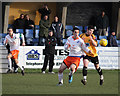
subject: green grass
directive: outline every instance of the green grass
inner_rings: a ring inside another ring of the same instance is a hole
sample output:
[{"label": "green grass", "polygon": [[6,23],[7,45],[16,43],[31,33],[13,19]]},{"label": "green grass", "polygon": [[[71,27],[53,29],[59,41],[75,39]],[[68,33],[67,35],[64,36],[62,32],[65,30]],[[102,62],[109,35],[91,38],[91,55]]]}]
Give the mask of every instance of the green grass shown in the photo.
[{"label": "green grass", "polygon": [[99,84],[99,75],[98,75],[96,70],[88,70],[88,74],[87,85],[82,85],[81,82],[80,82],[83,77],[82,76],[81,70],[77,69],[79,70],[73,75],[73,81],[70,85],[68,82],[68,75],[69,71],[67,69],[64,73],[64,85],[62,86],[56,86],[56,85],[58,82],[58,77],[57,70],[55,70],[56,72],[56,74],[47,74],[49,73],[44,74],[40,73],[40,70],[36,69],[38,70],[26,70],[26,72],[25,76],[21,76],[21,74],[20,73],[16,74],[2,74],[2,94],[118,94],[118,70],[103,70],[104,76],[104,81],[105,81],[103,85],[101,87]]}]

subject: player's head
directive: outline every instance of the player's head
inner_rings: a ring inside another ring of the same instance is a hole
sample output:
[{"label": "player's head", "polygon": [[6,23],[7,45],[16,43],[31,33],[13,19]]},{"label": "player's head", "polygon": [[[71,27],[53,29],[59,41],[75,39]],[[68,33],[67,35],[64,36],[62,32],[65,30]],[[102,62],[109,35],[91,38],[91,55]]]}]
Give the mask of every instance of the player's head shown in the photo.
[{"label": "player's head", "polygon": [[73,35],[77,37],[79,34],[79,29],[76,27],[74,27],[73,30]]},{"label": "player's head", "polygon": [[49,36],[53,36],[53,31],[51,30],[49,30]]},{"label": "player's head", "polygon": [[90,25],[89,27],[88,25],[87,34],[89,35],[93,34],[94,30],[94,26]]},{"label": "player's head", "polygon": [[13,28],[11,27],[9,27],[8,30],[9,35],[11,35],[12,37],[13,32]]}]

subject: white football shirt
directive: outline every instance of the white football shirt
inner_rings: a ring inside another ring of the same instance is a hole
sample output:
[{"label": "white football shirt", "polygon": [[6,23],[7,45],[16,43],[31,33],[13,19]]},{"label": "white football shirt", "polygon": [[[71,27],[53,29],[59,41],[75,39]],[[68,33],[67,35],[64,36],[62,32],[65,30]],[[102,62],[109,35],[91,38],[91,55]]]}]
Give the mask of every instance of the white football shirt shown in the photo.
[{"label": "white football shirt", "polygon": [[[81,57],[82,55],[85,55],[84,51],[89,52],[89,49],[86,46],[83,40],[79,36],[77,39],[74,39],[73,36],[68,37],[66,44],[64,45],[65,50],[67,50],[69,47],[68,46],[70,46],[70,52],[69,52],[69,56],[74,56],[74,57]],[[85,50],[83,51],[83,50]]]},{"label": "white football shirt", "polygon": [[[4,44],[6,44],[6,40],[8,40],[8,44],[10,45],[10,51],[15,50],[19,50],[20,42],[20,34],[17,34],[13,33],[13,37],[11,38],[9,34],[5,37]],[[21,37],[24,43],[24,37],[22,33]]]}]

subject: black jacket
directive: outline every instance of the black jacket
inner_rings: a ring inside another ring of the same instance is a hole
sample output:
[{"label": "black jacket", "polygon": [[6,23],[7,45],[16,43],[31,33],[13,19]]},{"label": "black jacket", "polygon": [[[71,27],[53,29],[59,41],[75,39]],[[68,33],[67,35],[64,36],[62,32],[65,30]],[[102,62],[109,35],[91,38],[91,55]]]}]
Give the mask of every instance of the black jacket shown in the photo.
[{"label": "black jacket", "polygon": [[118,46],[115,36],[111,35],[112,36],[108,37],[108,46],[111,47],[118,47]]},{"label": "black jacket", "polygon": [[56,42],[56,38],[53,36],[48,36],[45,41],[45,54],[55,54],[55,50]]},{"label": "black jacket", "polygon": [[104,29],[108,27],[109,25],[109,20],[107,16],[108,15],[104,15],[104,17],[101,16],[101,15],[97,18],[96,23],[96,25],[98,29]]},{"label": "black jacket", "polygon": [[28,25],[35,25],[33,20],[29,19],[28,21],[26,18],[25,23],[25,29],[31,29],[34,28]]},{"label": "black jacket", "polygon": [[19,18],[15,20],[13,25],[14,29],[24,29],[24,23],[25,25],[24,19],[21,19]]},{"label": "black jacket", "polygon": [[62,38],[63,28],[64,30],[63,25],[63,24],[59,22],[54,22],[56,21],[52,22],[51,27],[52,31],[53,29],[54,35],[56,38]]},{"label": "black jacket", "polygon": [[51,10],[50,9],[48,10],[44,8],[40,8],[42,9],[38,9],[38,10],[41,15],[41,19],[43,19],[45,15],[48,15],[48,19],[49,17],[50,12],[51,14]]}]

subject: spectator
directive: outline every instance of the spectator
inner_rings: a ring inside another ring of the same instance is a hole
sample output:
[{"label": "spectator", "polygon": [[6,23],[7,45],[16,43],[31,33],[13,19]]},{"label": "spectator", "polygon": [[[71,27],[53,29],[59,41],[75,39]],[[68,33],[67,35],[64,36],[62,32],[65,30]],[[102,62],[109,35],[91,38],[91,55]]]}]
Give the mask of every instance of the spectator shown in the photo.
[{"label": "spectator", "polygon": [[45,73],[45,71],[47,67],[48,61],[49,59],[49,73],[55,74],[54,73],[52,70],[53,70],[54,61],[55,47],[56,43],[56,39],[53,35],[53,31],[51,30],[49,30],[49,34],[47,38],[46,37],[45,46],[45,55],[44,64],[42,69],[42,73],[46,74]]},{"label": "spectator", "polygon": [[25,16],[25,29],[34,29],[34,25],[35,26],[33,19],[32,21],[27,13]]},{"label": "spectator", "polygon": [[108,38],[108,47],[118,47],[117,40],[116,42],[115,32],[113,30],[111,34]]},{"label": "spectator", "polygon": [[51,14],[51,10],[49,9],[47,4],[45,4],[44,3],[43,8],[38,9],[38,10],[41,15],[41,19],[44,19],[44,16],[47,15],[48,15],[48,21],[49,19],[49,15]]},{"label": "spectator", "polygon": [[48,37],[48,29],[50,28],[50,24],[48,18],[47,14],[46,16],[45,14],[44,19],[41,19],[39,24],[40,28],[39,37],[39,45],[43,46],[44,44],[45,38]]},{"label": "spectator", "polygon": [[14,33],[16,29],[24,29],[24,14],[20,14],[20,17],[14,21],[13,25],[14,31]]},{"label": "spectator", "polygon": [[63,25],[59,20],[58,16],[56,16],[55,15],[54,20],[51,25],[51,29],[53,30],[55,38],[57,39],[57,43],[59,47],[60,46],[62,45],[61,39],[62,40],[63,26]]},{"label": "spectator", "polygon": [[104,36],[108,36],[107,28],[109,25],[109,20],[107,16],[107,14],[106,16],[104,11],[101,12],[103,13],[99,16],[98,17],[96,21],[96,26],[98,30],[98,35],[101,36],[102,34],[103,31]]}]

